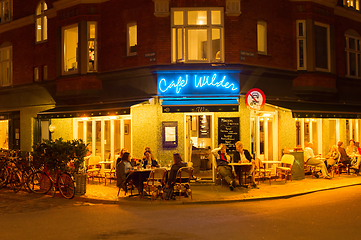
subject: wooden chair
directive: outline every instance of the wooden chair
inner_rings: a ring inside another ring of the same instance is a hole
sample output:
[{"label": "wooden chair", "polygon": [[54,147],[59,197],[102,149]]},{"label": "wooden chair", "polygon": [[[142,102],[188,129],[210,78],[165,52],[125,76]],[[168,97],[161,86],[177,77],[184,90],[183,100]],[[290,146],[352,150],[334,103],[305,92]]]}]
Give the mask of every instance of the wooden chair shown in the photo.
[{"label": "wooden chair", "polygon": [[271,176],[272,171],[271,170],[266,168],[265,164],[260,160],[262,159],[256,158],[255,161],[255,177],[258,178],[258,185],[261,177],[262,178],[264,183],[265,179],[266,178],[270,179],[269,180],[270,185],[271,184],[272,174]]},{"label": "wooden chair", "polygon": [[348,176],[349,174],[349,164],[344,164],[340,161],[339,160],[335,166],[333,166],[334,170],[334,173],[335,171],[337,175],[337,172],[340,178],[340,175],[343,171],[343,169]]},{"label": "wooden chair", "polygon": [[149,177],[146,182],[143,182],[143,189],[142,198],[144,198],[145,193],[146,193],[151,196],[151,201],[153,201],[153,197],[161,195],[163,200],[165,200],[163,189],[163,187],[165,184],[165,177],[167,173],[166,169],[162,168],[156,168],[151,171]]},{"label": "wooden chair", "polygon": [[282,178],[283,175],[285,178],[285,184],[287,180],[287,178],[289,175],[292,182],[292,176],[291,172],[293,164],[295,159],[293,155],[288,154],[284,154],[281,159],[281,161],[280,166],[276,167],[276,175],[277,175]]},{"label": "wooden chair", "polygon": [[177,172],[176,182],[174,187],[174,191],[177,192],[179,192],[179,198],[181,198],[181,197],[182,191],[186,197],[189,193],[191,197],[192,200],[192,190],[190,185],[190,181],[192,177],[194,168],[192,167],[181,167]]},{"label": "wooden chair", "polygon": [[112,180],[116,180],[116,159],[113,159],[110,164],[111,164],[111,165],[110,169],[104,169],[104,174],[105,186],[108,178],[110,184]]},{"label": "wooden chair", "polygon": [[89,158],[88,165],[87,173],[88,177],[88,184],[90,177],[93,181],[96,176],[99,180],[99,183],[102,177],[101,172],[101,164],[99,163],[101,160],[100,156],[92,156]]}]

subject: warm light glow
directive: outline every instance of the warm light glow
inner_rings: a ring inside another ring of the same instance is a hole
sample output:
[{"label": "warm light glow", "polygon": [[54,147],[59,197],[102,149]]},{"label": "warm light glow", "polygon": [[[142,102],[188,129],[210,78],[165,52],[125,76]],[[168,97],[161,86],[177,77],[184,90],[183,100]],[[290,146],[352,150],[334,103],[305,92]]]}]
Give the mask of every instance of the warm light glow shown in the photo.
[{"label": "warm light glow", "polygon": [[309,122],[309,119],[306,119],[306,122]]},{"label": "warm light glow", "polygon": [[270,117],[272,115],[269,113],[265,113],[264,112],[263,117]]},{"label": "warm light glow", "polygon": [[81,119],[81,120],[86,121],[90,120],[90,118],[88,117],[84,117],[82,118]]},{"label": "warm light glow", "polygon": [[115,116],[109,116],[109,119],[117,119],[119,117]]}]

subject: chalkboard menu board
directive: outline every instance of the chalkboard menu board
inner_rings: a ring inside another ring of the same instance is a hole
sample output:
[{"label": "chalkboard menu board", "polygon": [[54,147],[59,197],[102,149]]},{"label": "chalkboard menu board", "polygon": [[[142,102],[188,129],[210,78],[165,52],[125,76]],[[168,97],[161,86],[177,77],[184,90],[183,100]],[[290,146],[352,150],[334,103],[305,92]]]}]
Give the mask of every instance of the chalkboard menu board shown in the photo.
[{"label": "chalkboard menu board", "polygon": [[222,143],[228,147],[226,148],[230,151],[234,151],[235,149],[235,142],[239,141],[239,136],[240,132],[239,127],[239,117],[232,117],[230,118],[218,118],[218,144]]},{"label": "chalkboard menu board", "polygon": [[199,116],[199,133],[198,137],[201,138],[210,138],[210,116],[202,115],[204,116]]}]

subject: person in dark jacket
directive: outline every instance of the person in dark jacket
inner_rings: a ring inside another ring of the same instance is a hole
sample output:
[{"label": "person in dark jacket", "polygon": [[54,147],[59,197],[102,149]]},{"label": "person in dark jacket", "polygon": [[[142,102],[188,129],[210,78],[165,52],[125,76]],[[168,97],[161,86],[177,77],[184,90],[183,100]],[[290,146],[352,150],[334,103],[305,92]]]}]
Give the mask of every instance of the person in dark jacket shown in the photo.
[{"label": "person in dark jacket", "polygon": [[150,151],[146,151],[144,154],[143,161],[143,168],[147,168],[147,166],[150,167],[159,167],[159,165],[156,160],[152,157],[152,155]]},{"label": "person in dark jacket", "polygon": [[125,192],[126,190],[127,192],[126,183],[128,180],[129,182],[129,174],[132,169],[132,167],[129,160],[130,160],[130,154],[127,152],[125,152],[122,157],[120,162],[118,163],[116,167],[117,179],[117,186],[123,188]]},{"label": "person in dark jacket", "polygon": [[[252,186],[253,188],[257,188],[257,186],[255,182],[255,177],[254,173],[255,165],[255,161],[253,160],[251,155],[249,151],[243,148],[243,144],[241,141],[237,141],[235,144],[236,148],[236,152],[234,154],[233,158],[235,163],[252,163],[252,167],[250,171],[249,173],[248,171],[248,177],[252,179]],[[235,166],[235,169],[237,173],[238,171],[237,166]]]},{"label": "person in dark jacket", "polygon": [[231,162],[231,158],[227,153],[227,146],[219,143],[219,147],[212,150],[212,153],[216,159],[217,167],[218,172],[219,172],[229,185],[231,191],[233,191],[233,190],[235,186],[234,176],[232,172],[232,167],[227,165]]}]

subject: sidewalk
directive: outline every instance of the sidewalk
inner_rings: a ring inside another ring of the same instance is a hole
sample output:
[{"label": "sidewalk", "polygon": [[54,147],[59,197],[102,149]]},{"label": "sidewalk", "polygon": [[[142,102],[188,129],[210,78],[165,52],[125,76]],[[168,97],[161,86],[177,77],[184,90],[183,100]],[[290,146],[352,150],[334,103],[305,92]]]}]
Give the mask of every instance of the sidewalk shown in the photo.
[{"label": "sidewalk", "polygon": [[[214,183],[195,183],[191,184],[193,196],[193,199],[182,197],[175,200],[164,201],[159,198],[152,202],[154,203],[167,204],[190,204],[211,203],[234,202],[240,201],[259,200],[282,198],[286,198],[315,192],[357,185],[361,185],[361,176],[349,175],[341,175],[340,177],[336,176],[331,180],[311,178],[311,176],[306,176],[306,178],[302,180],[287,181],[287,184],[283,181],[272,181],[270,186],[268,181],[259,184],[259,189],[236,187],[232,192],[225,183],[222,188],[220,185],[214,186]],[[112,204],[132,202],[143,203],[150,203],[150,199],[148,198],[143,199],[137,196],[129,197],[124,195],[124,191],[120,191],[119,196],[117,196],[118,190],[116,186],[116,182],[108,183],[105,187],[104,183],[99,183],[96,181],[87,184],[87,190],[85,195],[79,196],[75,196],[76,200],[105,203]],[[132,193],[136,193],[137,189]]]}]

